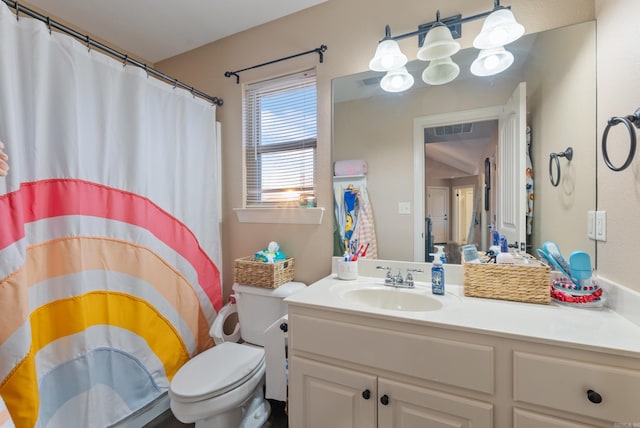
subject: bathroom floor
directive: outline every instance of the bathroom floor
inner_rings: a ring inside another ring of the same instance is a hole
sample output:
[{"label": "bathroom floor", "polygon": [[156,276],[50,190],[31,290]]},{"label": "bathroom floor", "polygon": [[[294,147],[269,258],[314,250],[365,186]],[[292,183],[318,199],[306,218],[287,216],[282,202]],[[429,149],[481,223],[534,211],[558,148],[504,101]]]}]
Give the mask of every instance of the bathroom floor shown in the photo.
[{"label": "bathroom floor", "polygon": [[[288,428],[288,419],[285,410],[285,403],[277,401],[269,400],[272,412],[270,418],[264,426],[264,428]],[[191,428],[195,426],[195,424],[185,424],[177,420],[173,415],[170,410],[168,410],[157,418],[145,426],[144,428],[183,428],[187,427]]]}]

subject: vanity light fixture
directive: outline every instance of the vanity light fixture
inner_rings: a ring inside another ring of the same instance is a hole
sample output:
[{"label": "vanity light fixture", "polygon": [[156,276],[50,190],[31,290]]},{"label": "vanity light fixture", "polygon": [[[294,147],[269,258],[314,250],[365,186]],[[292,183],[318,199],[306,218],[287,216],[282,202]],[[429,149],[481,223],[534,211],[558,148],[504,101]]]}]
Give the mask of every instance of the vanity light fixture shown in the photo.
[{"label": "vanity light fixture", "polygon": [[419,60],[428,61],[440,59],[451,56],[459,51],[460,47],[460,44],[454,40],[450,29],[440,21],[438,16],[436,23],[426,35],[422,48],[418,51],[416,56]]},{"label": "vanity light fixture", "polygon": [[387,72],[385,76],[381,79],[380,84],[383,90],[390,92],[400,92],[404,91],[408,89],[414,84],[414,78],[407,70],[404,66],[397,69],[393,70]]},{"label": "vanity light fixture", "polygon": [[[481,51],[471,67],[471,72],[478,76],[487,76],[499,73],[509,68],[515,59],[503,46],[516,40],[524,34],[524,27],[517,22],[509,6],[500,6],[500,0],[494,0],[493,10],[464,18],[459,15],[440,19],[440,11],[436,12],[436,21],[420,25],[417,31],[391,37],[390,25],[386,25],[384,38],[379,42],[374,58],[370,61],[369,68],[374,71],[387,72],[380,84],[385,91],[398,92],[408,89],[413,83],[413,78],[409,79],[405,66],[408,58],[401,52],[397,40],[417,36],[420,48],[417,54],[418,59],[431,62],[421,75],[426,84],[441,85],[453,80],[459,75],[459,67],[451,58],[461,47],[454,39],[461,37],[462,23],[486,18],[481,31],[474,40],[474,46]],[[390,81],[396,82],[393,86]]]},{"label": "vanity light fixture", "polygon": [[507,51],[504,47],[500,46],[495,48],[481,50],[477,58],[473,62],[469,70],[476,76],[488,76],[497,74],[509,68],[514,63],[514,57],[512,53]]},{"label": "vanity light fixture", "polygon": [[385,29],[385,38],[379,42],[374,58],[369,62],[369,68],[374,71],[386,72],[397,69],[404,66],[407,62],[407,57],[402,53],[396,40],[391,39],[390,31],[390,27],[387,25]]},{"label": "vanity light fixture", "polygon": [[422,72],[422,80],[426,83],[432,85],[442,85],[451,82],[459,75],[460,69],[458,65],[452,61],[451,57],[447,57],[431,61],[426,69]]},{"label": "vanity light fixture", "polygon": [[484,22],[481,32],[476,37],[473,44],[476,49],[490,49],[506,45],[520,38],[525,32],[524,26],[517,22],[511,10],[503,8],[491,13]]},{"label": "vanity light fixture", "polygon": [[426,83],[432,85],[440,85],[448,83],[453,80],[459,75],[460,67],[452,61],[451,56],[459,51],[460,47],[459,43],[453,40],[453,36],[450,29],[440,21],[439,11],[437,17],[436,22],[426,35],[423,47],[417,52],[417,59],[425,61],[431,61],[422,74],[422,80]]}]

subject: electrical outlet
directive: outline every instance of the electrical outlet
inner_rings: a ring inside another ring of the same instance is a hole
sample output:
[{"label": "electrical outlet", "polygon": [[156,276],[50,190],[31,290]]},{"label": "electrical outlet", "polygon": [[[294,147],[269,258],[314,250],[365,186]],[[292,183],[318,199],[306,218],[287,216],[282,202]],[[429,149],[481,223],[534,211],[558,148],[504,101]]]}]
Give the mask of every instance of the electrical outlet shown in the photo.
[{"label": "electrical outlet", "polygon": [[595,240],[596,238],[595,225],[596,212],[594,211],[588,211],[587,233],[589,239]]},{"label": "electrical outlet", "polygon": [[595,222],[595,232],[596,240],[601,241],[606,241],[606,211],[596,211]]},{"label": "electrical outlet", "polygon": [[411,214],[411,206],[410,202],[400,202],[398,208],[399,206],[398,210],[399,214]]}]

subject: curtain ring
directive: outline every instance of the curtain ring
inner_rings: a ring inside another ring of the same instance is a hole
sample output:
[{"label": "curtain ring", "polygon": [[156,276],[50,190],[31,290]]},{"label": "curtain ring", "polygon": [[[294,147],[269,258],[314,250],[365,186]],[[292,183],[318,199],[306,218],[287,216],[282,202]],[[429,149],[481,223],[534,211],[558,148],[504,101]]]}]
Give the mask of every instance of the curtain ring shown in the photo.
[{"label": "curtain ring", "polygon": [[[551,183],[553,187],[557,187],[559,185],[561,177],[561,169],[559,159],[561,157],[565,157],[568,161],[572,161],[573,153],[572,147],[568,147],[564,152],[558,153],[551,153],[549,161],[549,176]],[[555,162],[555,168],[557,172],[557,179],[554,181],[553,166]]]},{"label": "curtain ring", "polygon": [[87,45],[87,51],[90,52],[91,50],[91,40],[89,36],[87,34],[86,39],[86,43],[87,41],[86,47]]},{"label": "curtain ring", "polygon": [[47,20],[46,23],[50,36],[52,33],[51,24],[51,20],[49,16],[47,16]]},{"label": "curtain ring", "polygon": [[[632,125],[632,121],[636,123],[638,122],[635,115],[628,118],[622,117],[612,117],[608,122],[603,134],[602,141],[602,148],[603,158],[607,167],[614,171],[618,172],[627,168],[631,163],[635,154],[636,148],[636,135]],[[624,123],[629,133],[630,141],[630,149],[627,158],[622,166],[618,167],[613,165],[609,158],[607,147],[607,140],[608,134],[611,128],[619,124],[620,123]],[[636,110],[636,115],[639,113]]]},{"label": "curtain ring", "polygon": [[124,68],[127,64],[128,59],[128,55],[125,54],[123,58],[123,63],[122,65]]},{"label": "curtain ring", "polygon": [[20,6],[18,2],[18,1],[15,2],[16,14],[16,21],[19,21],[19,18]]}]

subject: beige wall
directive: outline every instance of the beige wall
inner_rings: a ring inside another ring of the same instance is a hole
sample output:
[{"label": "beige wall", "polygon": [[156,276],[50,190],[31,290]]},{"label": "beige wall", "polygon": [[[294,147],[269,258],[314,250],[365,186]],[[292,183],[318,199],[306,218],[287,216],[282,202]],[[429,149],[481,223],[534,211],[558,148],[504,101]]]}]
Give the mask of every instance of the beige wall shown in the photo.
[{"label": "beige wall", "polygon": [[[610,117],[631,115],[640,105],[640,55],[637,44],[640,39],[640,11],[637,0],[595,0],[598,31],[597,41],[598,57],[597,73],[598,91],[597,133],[600,139]],[[597,244],[599,274],[606,278],[640,291],[638,256],[640,252],[637,246],[640,239],[640,154],[636,153],[634,161],[627,169],[621,172],[613,172],[607,168],[602,159],[602,152],[598,149],[598,209],[607,211],[607,242],[601,242]],[[622,165],[627,155],[629,146],[629,137],[624,125],[619,125],[610,131],[609,143],[610,157],[616,166]]]},{"label": "beige wall", "polygon": [[[445,16],[461,13],[468,16],[488,10],[493,6],[491,0],[471,2],[464,0],[437,1],[431,0],[404,0],[400,2],[374,2],[363,0],[330,0],[326,3],[227,38],[157,64],[157,68],[210,94],[223,98],[225,103],[217,112],[223,126],[223,242],[225,295],[229,292],[233,279],[233,259],[253,253],[272,239],[280,241],[285,251],[296,257],[296,279],[309,283],[329,274],[332,250],[331,179],[331,78],[366,70],[378,40],[383,37],[385,24],[390,24],[394,35],[415,30],[419,24],[434,20],[436,8]],[[311,67],[317,67],[319,85],[318,100],[319,125],[318,134],[319,189],[318,204],[328,209],[320,226],[239,224],[232,209],[242,205],[242,141],[241,86],[223,75],[225,71],[239,69],[314,48],[322,44],[329,46],[323,64],[318,64],[317,55],[311,55],[242,73],[241,84]],[[529,33],[594,19],[594,0],[513,0],[507,2]],[[464,25],[462,47],[470,46],[472,38],[479,32],[481,21]],[[417,50],[416,38],[401,41],[402,50],[413,59]]]},{"label": "beige wall", "polygon": [[[540,248],[543,242],[549,240],[555,241],[565,256],[576,250],[587,251],[595,263],[595,242],[587,237],[587,211],[595,209],[596,199],[595,195],[596,181],[595,163],[596,145],[596,75],[595,22],[587,22],[582,24],[543,33],[537,37],[527,67],[527,99],[528,121],[532,130],[535,198],[534,203],[534,225],[531,243],[534,249]],[[558,188],[552,186],[549,177],[549,153],[563,152],[570,145],[574,153],[572,162],[560,158],[561,178]],[[557,32],[562,32],[562,37],[556,37]]]}]

